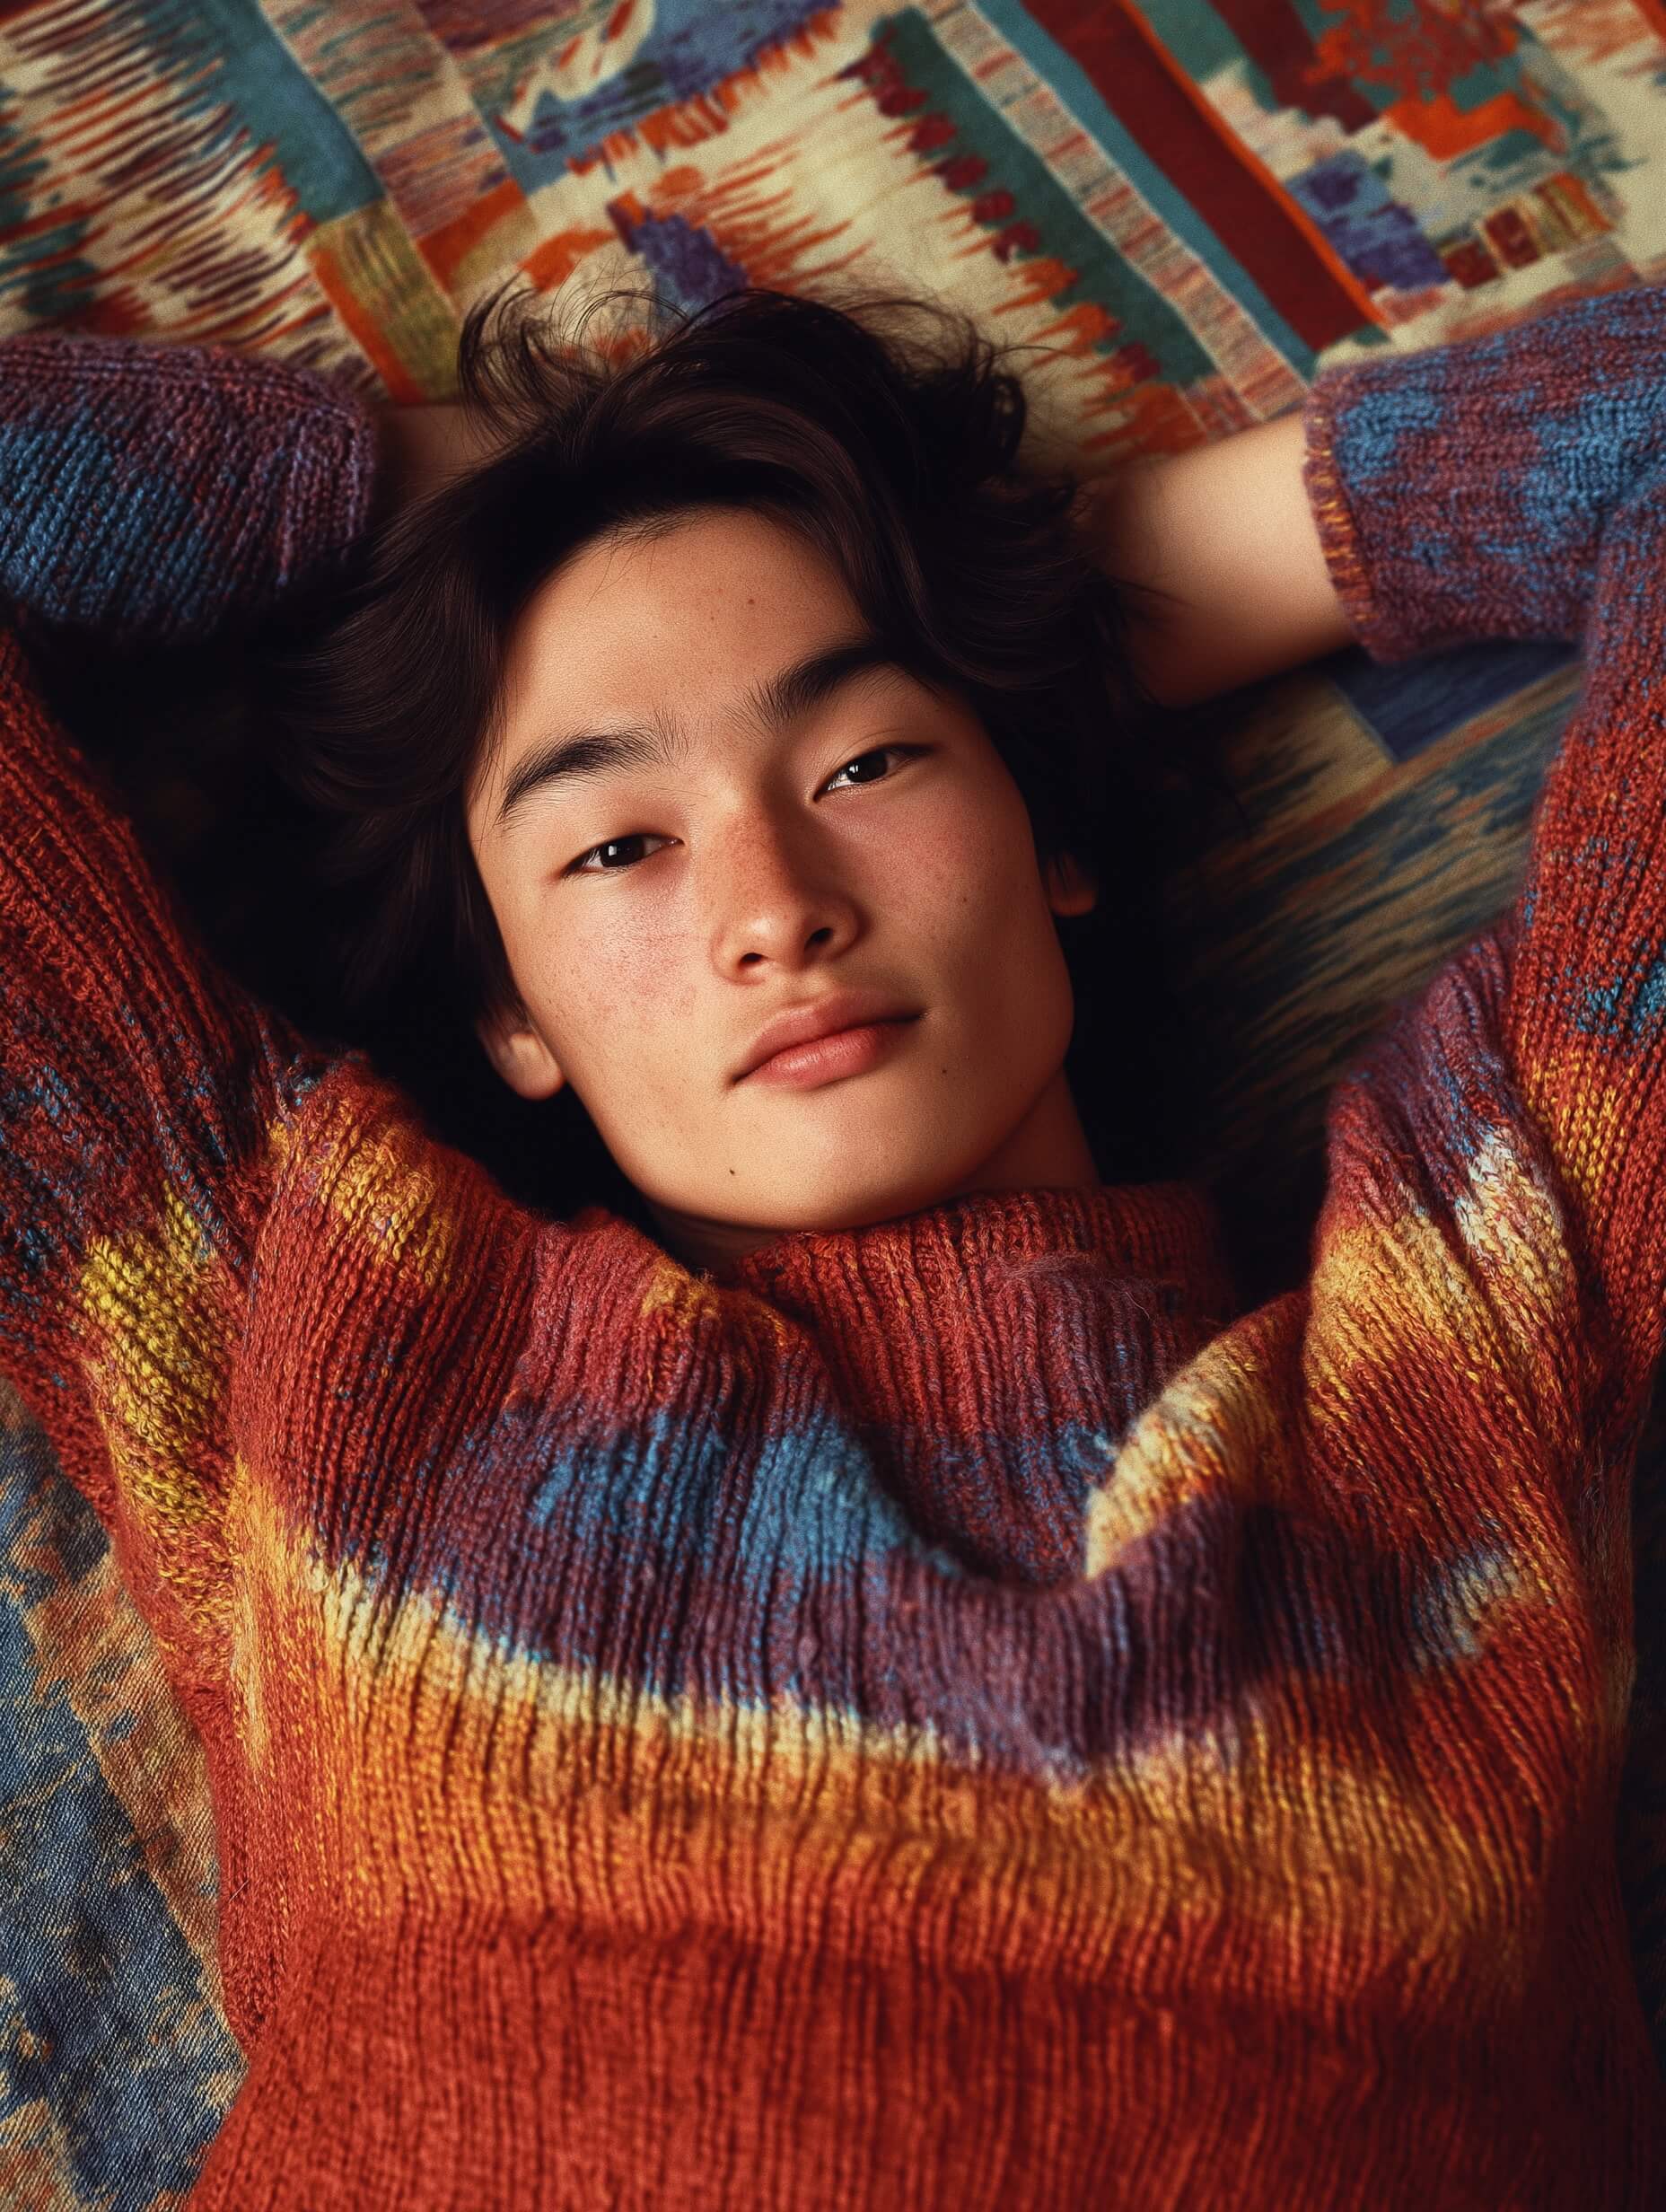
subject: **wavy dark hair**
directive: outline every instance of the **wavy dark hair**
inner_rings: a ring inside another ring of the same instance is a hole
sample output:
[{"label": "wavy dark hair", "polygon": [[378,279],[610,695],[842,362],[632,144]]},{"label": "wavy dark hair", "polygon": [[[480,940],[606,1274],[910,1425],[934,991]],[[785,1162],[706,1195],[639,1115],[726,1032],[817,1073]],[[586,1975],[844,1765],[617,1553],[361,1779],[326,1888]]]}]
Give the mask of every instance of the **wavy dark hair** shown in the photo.
[{"label": "wavy dark hair", "polygon": [[[1160,707],[1131,670],[1127,631],[1141,591],[1109,575],[1083,542],[1079,468],[1022,452],[1030,414],[1022,381],[971,318],[942,303],[895,293],[793,294],[744,287],[693,312],[617,288],[587,303],[574,326],[513,278],[469,311],[459,337],[458,392],[490,457],[388,520],[329,609],[295,608],[260,678],[260,712],[273,768],[320,827],[324,882],[340,903],[336,927],[346,1023],[377,1035],[383,1061],[426,1102],[443,1134],[478,1141],[483,1102],[495,1096],[500,1132],[519,1120],[537,1192],[501,1152],[491,1162],[507,1182],[552,1203],[547,1171],[557,1154],[596,1196],[629,1203],[570,1086],[528,1113],[495,1075],[458,1087],[460,1058],[478,1075],[487,1066],[472,1026],[484,1011],[517,1005],[514,979],[467,838],[464,794],[497,729],[506,644],[534,590],[598,533],[713,504],[758,510],[803,535],[829,559],[870,625],[975,710],[1022,793],[1040,865],[1073,856],[1100,886],[1094,912],[1057,921],[1078,1003],[1067,1074],[1102,1175],[1127,1181],[1169,1172],[1153,1053],[1166,1005],[1153,885],[1207,782],[1208,714]],[[627,317],[591,334],[590,319],[619,305]]]}]

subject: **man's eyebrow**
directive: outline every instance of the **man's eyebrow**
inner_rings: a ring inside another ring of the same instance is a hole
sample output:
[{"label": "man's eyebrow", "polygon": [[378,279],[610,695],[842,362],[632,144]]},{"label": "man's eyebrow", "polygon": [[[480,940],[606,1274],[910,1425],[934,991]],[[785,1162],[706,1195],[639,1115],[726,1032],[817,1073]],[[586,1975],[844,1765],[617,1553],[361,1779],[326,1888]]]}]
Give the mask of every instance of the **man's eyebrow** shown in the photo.
[{"label": "man's eyebrow", "polygon": [[[688,757],[687,737],[676,728],[655,725],[580,732],[547,740],[527,755],[510,777],[495,816],[498,830],[533,792],[587,778],[600,778],[628,770],[674,767]],[[888,668],[904,674],[916,674],[895,645],[874,632],[868,631],[808,654],[751,688],[742,702],[742,717],[774,731],[823,703],[852,679],[870,670]]]}]

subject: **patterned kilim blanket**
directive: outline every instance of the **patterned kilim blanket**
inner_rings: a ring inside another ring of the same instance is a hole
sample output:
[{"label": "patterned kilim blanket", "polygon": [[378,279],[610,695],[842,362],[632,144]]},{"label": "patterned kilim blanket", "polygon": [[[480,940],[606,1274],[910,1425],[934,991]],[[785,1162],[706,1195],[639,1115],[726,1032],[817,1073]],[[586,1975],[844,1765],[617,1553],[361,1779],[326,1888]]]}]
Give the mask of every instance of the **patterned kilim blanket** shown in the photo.
[{"label": "patterned kilim blanket", "polygon": [[[540,288],[646,276],[665,298],[694,304],[743,282],[792,288],[840,269],[943,295],[1031,346],[1025,377],[1039,410],[1092,467],[1216,437],[1295,406],[1327,365],[1509,325],[1558,301],[1666,276],[1663,0],[1558,0],[1461,10],[1430,0],[932,0],[914,9],[705,0],[415,0],[396,7],[249,0],[25,0],[0,10],[0,337],[41,328],[232,344],[334,373],[366,397],[447,397],[461,314],[514,269]],[[1518,883],[1529,812],[1582,682],[1579,659],[1563,647],[1497,644],[1381,667],[1355,650],[1240,697],[1221,740],[1243,818],[1211,835],[1164,894],[1181,1009],[1200,1049],[1188,1105],[1191,1165],[1233,1226],[1244,1286],[1260,1295],[1297,1277],[1314,1217],[1324,1100],[1390,1009],[1497,917]],[[14,1400],[0,1400],[0,1634],[7,1704],[0,1843],[0,2203],[34,2208],[163,2208],[183,2202],[245,2075],[215,1966],[219,1883],[204,1763],[92,1514]],[[1666,1433],[1653,1422],[1635,1478],[1638,1667],[1619,1841],[1640,1992],[1666,2060],[1666,1664],[1651,1628],[1666,1580]]]}]

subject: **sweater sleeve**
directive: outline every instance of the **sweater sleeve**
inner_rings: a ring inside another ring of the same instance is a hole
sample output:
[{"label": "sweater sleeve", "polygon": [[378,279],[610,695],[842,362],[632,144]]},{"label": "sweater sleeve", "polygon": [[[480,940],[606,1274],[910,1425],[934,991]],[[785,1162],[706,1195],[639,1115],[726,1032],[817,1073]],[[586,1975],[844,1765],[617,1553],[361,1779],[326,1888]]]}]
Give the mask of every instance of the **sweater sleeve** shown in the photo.
[{"label": "sweater sleeve", "polygon": [[[272,1156],[285,1117],[322,1069],[322,1058],[213,966],[147,867],[108,786],[45,708],[15,626],[0,623],[0,1363],[108,1530],[134,1596],[177,1656],[222,1624],[221,1513],[229,1479],[224,1399]],[[32,334],[0,343],[0,591],[13,610],[113,638],[183,643],[268,605],[291,586],[326,580],[367,522],[374,425],[357,402],[321,375],[224,349]]]},{"label": "sweater sleeve", "polygon": [[[1508,638],[1574,641],[1583,654],[1582,693],[1537,802],[1521,893],[1495,929],[1451,965],[1337,1096],[1331,1116],[1330,1191],[1320,1240],[1333,1286],[1347,1224],[1416,1160],[1416,1195],[1397,1197],[1402,1240],[1414,1216],[1442,1250],[1426,1273],[1470,1267],[1502,1332],[1523,1344],[1520,1389],[1575,1455],[1602,1431],[1621,1437],[1641,1422],[1661,1346],[1666,1262],[1666,286],[1644,285],[1557,307],[1495,334],[1322,372],[1305,399],[1306,484],[1333,581],[1357,640],[1376,662],[1394,662],[1462,641]],[[1486,1352],[1472,1341],[1450,1354],[1473,1377]]]}]

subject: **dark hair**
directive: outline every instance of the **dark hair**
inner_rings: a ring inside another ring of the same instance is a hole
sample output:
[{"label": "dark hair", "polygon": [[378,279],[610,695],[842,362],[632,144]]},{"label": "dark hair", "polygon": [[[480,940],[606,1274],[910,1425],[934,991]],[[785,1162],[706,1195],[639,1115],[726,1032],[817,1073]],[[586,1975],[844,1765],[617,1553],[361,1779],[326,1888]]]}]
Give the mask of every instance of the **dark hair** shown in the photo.
[{"label": "dark hair", "polygon": [[[515,986],[467,838],[463,794],[495,726],[507,640],[525,602],[564,561],[600,532],[715,505],[758,509],[802,534],[836,566],[863,616],[922,673],[952,689],[978,714],[1026,801],[1040,866],[1071,855],[1100,886],[1095,911],[1057,924],[1079,1003],[1069,1071],[1095,1156],[1109,1181],[1171,1172],[1160,1152],[1153,1031],[1167,1008],[1153,914],[1157,874],[1195,811],[1203,759],[1188,733],[1212,717],[1158,707],[1130,669],[1126,636],[1136,590],[1098,565],[1081,535],[1079,469],[1020,453],[1029,412],[1022,384],[969,318],[943,303],[890,293],[816,296],[741,288],[694,312],[616,289],[585,307],[576,330],[513,278],[470,310],[459,338],[459,395],[490,445],[491,458],[394,516],[371,540],[329,614],[303,607],[265,672],[262,711],[275,769],[322,824],[325,881],[344,896],[339,952],[347,1018],[407,1042],[383,1055],[419,1093],[457,1050],[484,1067],[472,1023],[487,1008],[516,1005]],[[619,302],[648,312],[586,342],[589,317]],[[548,1161],[551,1110],[579,1107],[569,1089],[539,1110]],[[1080,1081],[1099,1049],[1105,1080]],[[1102,996],[1108,1037],[1090,1017]],[[593,1143],[588,1167],[608,1180]]]}]

